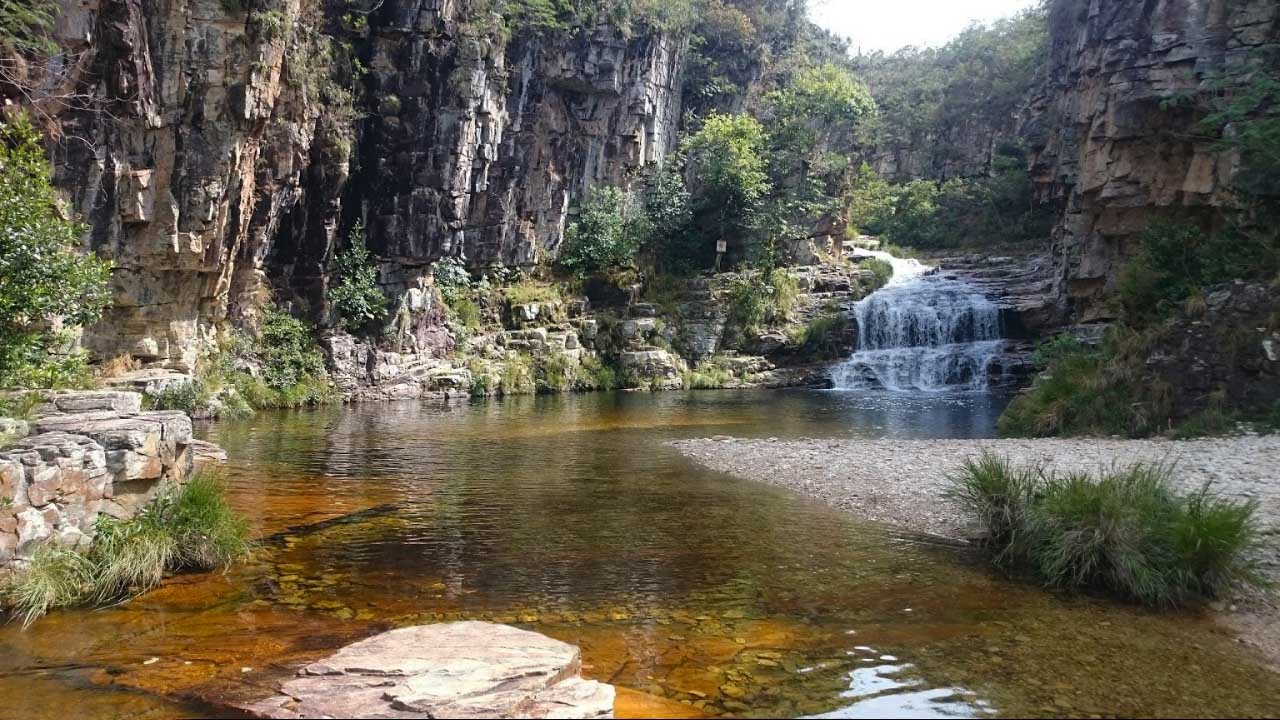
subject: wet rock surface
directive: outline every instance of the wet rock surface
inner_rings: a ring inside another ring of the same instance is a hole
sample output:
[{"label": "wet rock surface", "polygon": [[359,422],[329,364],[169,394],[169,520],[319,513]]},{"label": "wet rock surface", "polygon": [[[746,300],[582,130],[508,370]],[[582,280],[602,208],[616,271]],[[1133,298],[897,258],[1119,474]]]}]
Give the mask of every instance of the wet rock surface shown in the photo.
[{"label": "wet rock surface", "polygon": [[348,717],[418,718],[443,717],[472,718],[612,718],[615,694],[613,686],[580,678],[581,656],[578,648],[533,632],[493,623],[469,621],[397,629],[360,641],[298,671],[297,677],[284,683],[278,696],[243,705],[240,709],[261,718]]}]

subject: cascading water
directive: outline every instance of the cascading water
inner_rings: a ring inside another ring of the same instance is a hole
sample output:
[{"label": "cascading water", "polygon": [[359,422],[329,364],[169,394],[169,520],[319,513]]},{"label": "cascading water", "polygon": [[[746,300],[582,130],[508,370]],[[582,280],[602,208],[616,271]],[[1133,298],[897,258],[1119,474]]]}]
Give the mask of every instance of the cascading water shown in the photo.
[{"label": "cascading water", "polygon": [[957,389],[984,390],[988,387],[990,371],[1003,350],[999,307],[980,291],[966,282],[934,274],[916,260],[901,260],[881,251],[868,253],[892,263],[895,273],[888,285],[854,305],[859,332],[859,349],[831,373],[835,389],[868,389],[881,388],[897,391],[941,391]]}]

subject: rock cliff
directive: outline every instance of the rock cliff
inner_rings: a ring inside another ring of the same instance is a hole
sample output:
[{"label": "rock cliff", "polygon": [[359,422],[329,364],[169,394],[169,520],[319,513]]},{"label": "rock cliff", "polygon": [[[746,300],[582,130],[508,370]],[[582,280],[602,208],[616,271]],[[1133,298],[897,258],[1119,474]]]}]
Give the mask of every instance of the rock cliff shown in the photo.
[{"label": "rock cliff", "polygon": [[64,0],[56,35],[62,51],[51,60],[45,89],[73,88],[88,101],[66,106],[46,102],[43,116],[52,127],[55,180],[87,223],[91,247],[113,260],[115,301],[102,322],[87,330],[84,343],[98,358],[123,354],[176,367],[189,368],[225,321],[252,321],[268,289],[320,320],[329,267],[338,241],[358,219],[367,225],[370,246],[383,258],[382,284],[394,298],[426,286],[425,266],[441,256],[463,256],[471,264],[527,264],[556,255],[572,200],[597,182],[626,183],[640,166],[664,159],[676,141],[684,41],[638,27],[634,34],[606,24],[553,33],[507,27],[484,3],[467,0],[387,0],[367,10],[339,0]]},{"label": "rock cliff", "polygon": [[1033,150],[1031,169],[1041,195],[1059,203],[1062,213],[1053,237],[1056,266],[1056,294],[1085,322],[1110,319],[1111,312],[1103,301],[1117,282],[1120,265],[1133,249],[1132,238],[1157,216],[1172,209],[1200,216],[1209,225],[1233,204],[1230,187],[1239,159],[1219,149],[1198,127],[1208,111],[1216,80],[1242,68],[1256,49],[1280,42],[1280,5],[1272,0],[1056,0],[1051,9],[1051,42],[1047,83],[1027,109],[1025,131]]}]

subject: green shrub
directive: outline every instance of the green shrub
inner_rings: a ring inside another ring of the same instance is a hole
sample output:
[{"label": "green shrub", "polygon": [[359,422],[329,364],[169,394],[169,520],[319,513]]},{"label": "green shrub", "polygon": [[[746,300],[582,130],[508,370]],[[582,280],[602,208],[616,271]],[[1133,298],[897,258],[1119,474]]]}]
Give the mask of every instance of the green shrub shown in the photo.
[{"label": "green shrub", "polygon": [[1140,437],[1167,429],[1171,409],[1171,388],[1163,381],[1144,378],[1145,362],[1149,349],[1159,336],[1160,328],[1144,331],[1118,326],[1109,329],[1101,347],[1089,348],[1070,340],[1056,340],[1042,346],[1036,357],[1047,365],[1029,388],[1010,403],[997,422],[999,430],[1004,436],[1035,437],[1062,435],[1119,435]]},{"label": "green shrub", "polygon": [[328,299],[333,305],[343,327],[353,332],[370,330],[387,316],[387,301],[378,284],[378,270],[366,245],[364,227],[358,222],[350,232],[349,247],[337,256],[336,262],[339,284],[329,290]]},{"label": "green shrub", "polygon": [[310,327],[278,308],[268,307],[260,330],[260,337],[255,344],[255,350],[263,363],[262,376],[267,386],[275,390],[284,391],[311,378],[323,377],[326,372],[322,355],[319,351]]},{"label": "green shrub", "polygon": [[27,626],[52,609],[80,604],[93,590],[96,567],[86,555],[64,548],[57,548],[46,545],[36,550],[26,567],[10,576],[0,588],[0,603],[10,608],[11,612]]},{"label": "green shrub", "polygon": [[1272,279],[1280,268],[1280,246],[1275,239],[1243,232],[1233,226],[1208,234],[1192,224],[1166,219],[1152,224],[1138,236],[1139,250],[1122,268],[1116,298],[1126,321],[1136,325],[1150,324],[1184,308],[1184,302],[1207,287],[1237,279],[1259,278]]},{"label": "green shrub", "polygon": [[51,54],[57,52],[58,46],[51,38],[60,10],[56,0],[23,0],[23,2],[0,2],[0,46],[7,51],[25,53],[37,52]]},{"label": "green shrub", "polygon": [[149,403],[151,409],[182,411],[192,416],[199,413],[209,406],[211,399],[210,393],[204,383],[198,379],[190,382],[172,383],[166,385],[157,392],[150,393],[143,399]]},{"label": "green shrub", "polygon": [[944,495],[953,500],[986,531],[982,544],[992,551],[994,562],[1002,567],[1025,561],[1029,553],[1029,538],[1025,536],[1030,521],[1029,515],[1043,481],[1043,475],[1038,467],[1028,466],[1015,468],[997,456],[985,452],[976,459],[971,457],[965,459],[959,470],[947,476],[948,489]]},{"label": "green shrub", "polygon": [[879,258],[873,257],[861,261],[859,264],[860,267],[871,271],[875,277],[875,290],[884,287],[891,280],[894,273],[892,263]]},{"label": "green shrub", "polygon": [[799,294],[798,282],[783,268],[775,268],[767,271],[749,271],[740,273],[732,282],[729,288],[729,323],[743,330],[750,330],[785,321],[795,304]]},{"label": "green shrub", "polygon": [[686,371],[683,377],[683,383],[686,390],[693,390],[723,389],[730,386],[736,379],[731,371],[719,365],[712,363],[697,369]]},{"label": "green shrub", "polygon": [[468,358],[467,368],[471,375],[470,395],[474,397],[487,397],[497,392],[499,381],[484,362],[477,358]]},{"label": "green shrub", "polygon": [[476,330],[481,328],[483,321],[482,311],[476,302],[466,297],[460,297],[455,299],[453,303],[449,304],[450,313],[458,324],[469,330]]},{"label": "green shrub", "polygon": [[540,356],[533,362],[534,381],[537,392],[543,394],[554,394],[566,392],[573,388],[576,383],[578,364],[575,359],[564,353],[553,353]]},{"label": "green shrub", "polygon": [[848,314],[843,312],[832,312],[814,318],[805,327],[799,339],[798,356],[809,361],[835,360],[845,357],[850,349],[846,345],[843,339],[852,322]]},{"label": "green shrub", "polygon": [[503,293],[508,303],[513,306],[537,303],[551,303],[563,301],[561,288],[555,284],[538,282],[530,279],[524,279],[503,289]]},{"label": "green shrub", "polygon": [[611,268],[634,265],[642,238],[634,221],[634,201],[618,187],[593,187],[581,205],[576,219],[568,227],[559,260],[566,269],[582,278]]},{"label": "green shrub", "polygon": [[67,326],[85,325],[97,320],[110,301],[109,263],[80,251],[82,226],[69,220],[50,181],[52,171],[41,144],[41,137],[26,115],[18,112],[0,123],[0,387],[23,386],[63,386],[80,384],[87,373],[83,356],[74,351],[67,339],[50,332],[48,320],[59,316]]},{"label": "green shrub", "polygon": [[576,378],[574,388],[580,391],[611,391],[620,387],[620,379],[617,369],[594,355],[584,355],[581,362],[581,369]]},{"label": "green shrub", "polygon": [[454,257],[439,259],[432,267],[432,273],[434,281],[446,303],[452,306],[455,300],[464,298],[471,289],[471,277],[462,259]]},{"label": "green shrub", "polygon": [[1221,596],[1238,585],[1258,585],[1257,558],[1261,540],[1255,521],[1256,502],[1240,503],[1214,496],[1207,485],[1185,496],[1172,490],[1170,466],[1139,464],[1103,473],[1099,478],[1080,472],[1057,478],[1032,467],[1014,468],[1005,460],[988,455],[968,463],[950,479],[949,495],[959,500],[962,508],[988,531],[986,545],[998,566],[1031,574],[1049,586],[1066,590],[1103,591],[1153,607],[1172,607]]},{"label": "green shrub", "polygon": [[504,362],[499,375],[498,389],[501,395],[514,395],[531,394],[537,392],[537,386],[531,362],[527,356],[518,354],[509,354]]},{"label": "green shrub", "polygon": [[184,486],[166,488],[138,516],[124,521],[101,515],[95,526],[96,536],[87,553],[47,546],[39,549],[27,567],[11,576],[0,590],[0,599],[27,625],[54,607],[111,604],[140,594],[158,586],[166,573],[188,569],[209,570],[227,566],[244,558],[252,550],[247,523],[230,509],[224,498],[224,486],[216,476],[197,472]]}]

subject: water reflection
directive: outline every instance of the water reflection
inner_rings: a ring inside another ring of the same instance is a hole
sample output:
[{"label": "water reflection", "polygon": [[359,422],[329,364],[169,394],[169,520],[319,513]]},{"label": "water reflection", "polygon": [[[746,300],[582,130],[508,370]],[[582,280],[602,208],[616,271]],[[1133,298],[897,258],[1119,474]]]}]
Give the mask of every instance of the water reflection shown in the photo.
[{"label": "water reflection", "polygon": [[[138,693],[119,694],[119,687],[205,699],[260,692],[280,672],[385,627],[463,619],[514,623],[581,646],[586,674],[662,699],[689,714],[745,716],[983,714],[991,707],[1012,715],[1103,714],[1276,714],[1280,680],[1195,617],[1159,616],[1085,599],[1065,600],[995,576],[954,551],[901,541],[883,530],[784,490],[716,474],[688,462],[663,441],[709,435],[915,437],[989,435],[1000,400],[970,396],[911,398],[864,393],[706,393],[535,398],[489,403],[397,403],[262,415],[247,423],[207,427],[206,436],[229,449],[232,500],[267,541],[257,563],[226,575],[191,575],[125,607],[89,613],[56,613],[25,634],[14,626],[0,628],[0,695],[25,683],[46,683],[40,697],[75,697],[101,689],[86,718],[139,714]],[[53,667],[80,667],[92,686],[58,694],[71,676],[39,674]],[[26,716],[59,720],[75,711],[64,703],[21,706]]]}]

